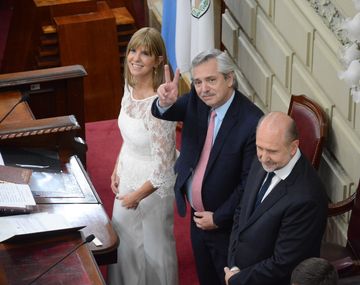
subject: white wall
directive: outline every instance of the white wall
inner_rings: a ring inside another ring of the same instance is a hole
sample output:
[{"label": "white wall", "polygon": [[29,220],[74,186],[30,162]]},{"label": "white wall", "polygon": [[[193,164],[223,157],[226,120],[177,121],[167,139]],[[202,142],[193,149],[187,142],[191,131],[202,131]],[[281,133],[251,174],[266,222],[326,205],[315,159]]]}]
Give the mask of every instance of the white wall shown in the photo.
[{"label": "white wall", "polygon": [[[326,149],[323,156],[320,168],[320,174],[328,190],[328,195],[332,201],[340,201],[355,191],[360,175],[359,163],[360,159],[360,116],[355,104],[349,94],[349,89],[343,81],[339,80],[337,74],[344,68],[338,58],[343,36],[338,34],[338,28],[343,18],[353,16],[356,11],[351,0],[331,0],[324,1],[308,0],[225,0],[226,8],[225,12],[222,16],[222,41],[243,75],[240,79],[247,88],[242,90],[267,112],[274,110],[287,111],[291,94],[305,94],[317,102],[325,109],[329,119],[329,130]],[[345,242],[347,216],[329,221],[329,226],[327,238]]]}]

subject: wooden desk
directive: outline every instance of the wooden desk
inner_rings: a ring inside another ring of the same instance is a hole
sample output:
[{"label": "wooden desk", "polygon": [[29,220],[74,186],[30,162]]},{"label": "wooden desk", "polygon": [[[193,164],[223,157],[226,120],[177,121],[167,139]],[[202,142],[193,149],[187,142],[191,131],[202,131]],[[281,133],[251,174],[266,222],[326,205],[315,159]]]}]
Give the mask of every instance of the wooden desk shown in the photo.
[{"label": "wooden desk", "polygon": [[[55,151],[59,154],[61,172],[56,172],[34,171],[31,182],[40,185],[42,175],[55,180],[52,181],[63,181],[62,184],[67,189],[54,189],[54,183],[48,182],[43,182],[43,188],[38,188],[30,186],[36,192],[35,197],[37,204],[35,212],[46,212],[59,213],[63,215],[74,225],[81,225],[86,226],[82,231],[85,236],[93,234],[104,244],[97,248],[92,242],[89,247],[99,265],[108,264],[113,263],[117,261],[117,253],[116,249],[119,244],[118,236],[112,227],[109,219],[95,190],[80,160],[76,155],[75,137],[77,129],[79,126],[74,118],[61,117],[37,120],[19,120],[20,117],[32,118],[32,115],[26,103],[21,103],[14,111],[14,117],[8,117],[0,126],[0,148],[18,147],[18,149],[31,148],[40,148],[49,151]],[[18,100],[20,95],[16,93],[12,95],[0,96],[0,117],[4,112],[3,107],[10,105]],[[71,193],[67,191],[71,185],[74,186]],[[62,121],[67,126],[61,127]],[[42,122],[44,131],[42,132]],[[60,122],[58,126],[56,124]]]},{"label": "wooden desk", "polygon": [[[81,231],[86,236],[93,234],[104,244],[98,247],[93,243],[89,243],[89,247],[99,265],[115,263],[117,260],[117,248],[119,244],[118,236],[112,227],[109,219],[93,186],[81,164],[80,160],[73,155],[68,162],[62,166],[62,174],[58,173],[34,171],[30,182],[30,186],[37,204],[33,212],[44,212],[61,214],[74,226],[86,226]],[[65,188],[72,187],[76,189],[71,193],[66,193],[67,189],[58,189],[59,182],[64,183]],[[48,180],[41,191],[35,185],[41,180]],[[53,182],[54,176],[57,181]],[[73,177],[65,179],[66,176]]]},{"label": "wooden desk", "polygon": [[[3,122],[3,123],[12,122],[19,122],[28,120],[32,120],[35,118],[34,117],[28,105],[26,104],[19,104],[9,115]],[[20,100],[22,96],[20,92],[18,91],[10,91],[6,92],[2,92],[1,95],[2,96],[0,108],[0,118],[3,118],[10,109]]]},{"label": "wooden desk", "polygon": [[[114,230],[98,196],[95,189],[82,166],[80,161],[76,156],[72,156],[68,162],[62,166],[63,175],[69,174],[75,178],[78,185],[81,190],[80,195],[74,195],[67,197],[61,197],[61,194],[51,191],[45,192],[41,195],[34,197],[37,204],[35,212],[42,212],[57,213],[63,216],[74,226],[87,226],[81,230],[85,237],[93,233],[104,245],[96,247],[94,243],[90,243],[89,247],[99,265],[114,263],[117,261],[117,248],[119,244],[118,236]],[[47,173],[49,178],[52,175],[58,175],[58,173]],[[34,172],[32,179],[35,175],[40,172]],[[48,186],[51,187],[51,182]],[[29,186],[34,190],[31,185]],[[69,181],[67,178],[65,181]]]},{"label": "wooden desk", "polygon": [[[54,237],[48,237],[28,239],[14,243],[0,243],[0,284],[5,285],[27,285],[65,256],[78,245],[82,243],[82,238],[79,232],[73,232]],[[55,266],[38,279],[34,284],[40,285],[61,284],[104,285],[106,284],[94,261],[93,257],[89,250],[88,245],[84,244]]]}]

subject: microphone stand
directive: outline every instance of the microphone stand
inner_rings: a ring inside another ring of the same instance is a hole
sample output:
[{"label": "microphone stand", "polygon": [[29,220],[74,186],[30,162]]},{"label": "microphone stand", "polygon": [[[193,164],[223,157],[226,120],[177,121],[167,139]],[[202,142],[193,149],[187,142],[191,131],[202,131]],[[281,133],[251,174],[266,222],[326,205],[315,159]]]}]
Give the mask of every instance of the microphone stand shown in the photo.
[{"label": "microphone stand", "polygon": [[74,248],[70,251],[64,256],[56,262],[46,270],[40,274],[34,279],[29,283],[27,284],[29,285],[33,284],[35,282],[39,279],[44,275],[58,264],[61,262],[70,255],[74,252],[80,247],[85,244],[90,242],[96,237],[92,234],[88,236],[84,239],[86,240],[80,243]]},{"label": "microphone stand", "polygon": [[27,93],[23,94],[21,99],[10,109],[0,121],[0,124],[9,116],[16,107],[18,105],[23,102],[27,101],[29,99],[29,95],[30,94]]}]

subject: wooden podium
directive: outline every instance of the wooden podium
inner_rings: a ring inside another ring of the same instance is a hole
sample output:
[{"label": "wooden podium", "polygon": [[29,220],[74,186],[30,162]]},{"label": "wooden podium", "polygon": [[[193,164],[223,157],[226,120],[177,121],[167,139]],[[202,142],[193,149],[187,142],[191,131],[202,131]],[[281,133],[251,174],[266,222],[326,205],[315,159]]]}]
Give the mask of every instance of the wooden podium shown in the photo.
[{"label": "wooden podium", "polygon": [[105,2],[98,2],[98,10],[94,13],[56,17],[54,17],[58,36],[60,60],[61,65],[83,64],[89,75],[84,79],[85,108],[85,121],[93,121],[116,118],[119,112],[122,95],[123,80],[120,71],[120,61],[117,43],[116,24],[114,15]]},{"label": "wooden podium", "polygon": [[[84,93],[83,81],[87,73],[82,65],[72,65],[46,69],[0,74],[0,92],[1,108],[3,116],[24,94],[29,95],[28,104],[17,107],[14,113],[10,114],[4,123],[10,120],[11,122],[18,121],[22,123],[26,120],[42,119],[67,115],[74,115],[79,123],[80,127],[78,131],[80,136],[85,140],[85,134]],[[17,96],[10,95],[17,92]]]},{"label": "wooden podium", "polygon": [[[87,226],[82,231],[85,236],[93,234],[102,242],[102,246],[96,246],[92,242],[89,247],[99,265],[117,262],[117,248],[119,241],[117,234],[114,230],[98,196],[78,156],[84,156],[87,147],[77,135],[80,127],[74,116],[63,116],[36,120],[33,115],[27,103],[23,102],[16,107],[11,115],[0,124],[0,148],[17,148],[17,152],[27,149],[39,149],[57,153],[60,170],[48,171],[34,169],[30,182],[37,204],[35,212],[59,213],[75,226],[82,225]],[[0,118],[4,115],[13,104],[21,98],[21,93],[0,93]],[[20,155],[20,159],[26,159],[26,156]]]}]

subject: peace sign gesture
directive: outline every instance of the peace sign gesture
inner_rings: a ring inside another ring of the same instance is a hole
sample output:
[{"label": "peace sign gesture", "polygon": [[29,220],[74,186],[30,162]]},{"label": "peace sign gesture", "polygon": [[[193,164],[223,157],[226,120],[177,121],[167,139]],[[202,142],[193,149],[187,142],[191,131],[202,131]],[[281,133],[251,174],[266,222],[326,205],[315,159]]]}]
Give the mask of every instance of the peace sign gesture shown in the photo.
[{"label": "peace sign gesture", "polygon": [[161,84],[157,89],[157,93],[159,97],[159,105],[164,108],[170,107],[170,106],[176,102],[178,95],[178,85],[180,74],[179,68],[178,70],[177,68],[173,79],[172,81],[171,79],[169,67],[168,65],[164,65],[164,69],[165,83]]}]

